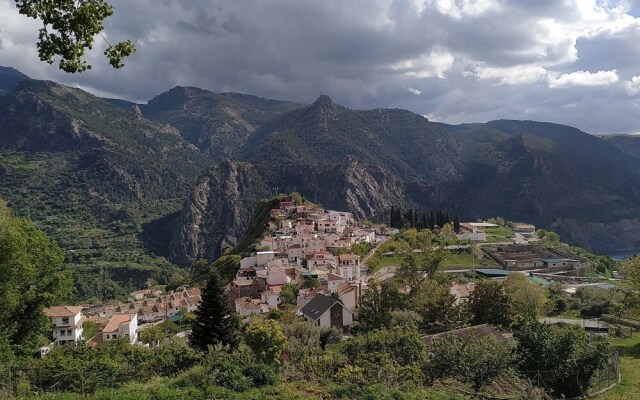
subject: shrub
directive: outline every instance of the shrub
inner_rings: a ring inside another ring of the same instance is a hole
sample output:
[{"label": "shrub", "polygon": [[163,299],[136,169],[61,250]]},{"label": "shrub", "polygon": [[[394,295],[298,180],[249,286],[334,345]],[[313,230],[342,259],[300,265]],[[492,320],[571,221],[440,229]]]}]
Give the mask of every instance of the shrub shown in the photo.
[{"label": "shrub", "polygon": [[272,385],[277,383],[278,377],[276,373],[273,368],[268,365],[264,364],[254,364],[244,368],[242,372],[246,377],[250,378],[254,386],[259,387],[267,385]]}]

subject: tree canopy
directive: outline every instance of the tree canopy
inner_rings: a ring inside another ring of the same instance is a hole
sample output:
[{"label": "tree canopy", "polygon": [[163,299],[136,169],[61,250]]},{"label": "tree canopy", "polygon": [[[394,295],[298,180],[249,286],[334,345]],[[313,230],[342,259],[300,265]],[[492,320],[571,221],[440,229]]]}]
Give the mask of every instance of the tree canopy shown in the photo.
[{"label": "tree canopy", "polygon": [[63,266],[63,250],[30,222],[13,217],[4,202],[0,201],[0,277],[0,335],[0,358],[3,352],[18,354],[30,353],[35,350],[38,336],[45,331],[48,321],[42,312],[45,307],[49,307],[69,297],[72,291],[72,281],[70,273]]},{"label": "tree canopy", "polygon": [[239,323],[236,314],[233,313],[230,307],[229,297],[222,280],[217,271],[213,270],[202,293],[202,300],[196,312],[196,319],[192,326],[192,333],[190,340],[192,346],[201,350],[206,351],[209,346],[220,344],[232,347],[236,347],[239,341]]},{"label": "tree canopy", "polygon": [[[41,21],[43,26],[39,31],[37,44],[38,54],[41,60],[51,64],[59,57],[59,68],[64,71],[70,73],[82,72],[91,68],[84,57],[86,51],[93,48],[95,36],[102,35],[104,28],[104,20],[113,14],[113,6],[104,0],[59,0],[55,1],[41,0],[16,0],[16,5],[20,14]],[[123,59],[133,54],[136,50],[134,44],[129,40],[125,40],[113,45],[108,43],[104,53],[112,67],[119,68],[124,66]]]}]

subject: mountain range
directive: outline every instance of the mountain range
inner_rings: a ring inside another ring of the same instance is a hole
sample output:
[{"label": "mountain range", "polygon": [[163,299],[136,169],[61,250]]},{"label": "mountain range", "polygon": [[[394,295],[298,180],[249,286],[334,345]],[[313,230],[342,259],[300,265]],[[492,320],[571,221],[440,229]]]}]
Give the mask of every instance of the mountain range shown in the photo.
[{"label": "mountain range", "polygon": [[264,198],[277,193],[297,191],[310,200],[329,208],[349,210],[361,219],[385,220],[391,205],[420,210],[446,210],[468,220],[497,216],[516,221],[526,221],[560,233],[564,240],[600,253],[640,248],[640,137],[620,135],[597,137],[568,126],[541,122],[505,120],[457,125],[434,122],[404,109],[353,110],[339,105],[324,95],[308,105],[232,93],[214,93],[194,87],[176,87],[142,104],[100,98],[83,91],[52,82],[33,80],[13,69],[0,67],[0,194],[17,214],[32,219],[66,249],[67,263],[77,269],[76,282],[79,297],[110,297],[151,277],[162,280],[200,257],[212,260],[241,239],[255,206]]}]

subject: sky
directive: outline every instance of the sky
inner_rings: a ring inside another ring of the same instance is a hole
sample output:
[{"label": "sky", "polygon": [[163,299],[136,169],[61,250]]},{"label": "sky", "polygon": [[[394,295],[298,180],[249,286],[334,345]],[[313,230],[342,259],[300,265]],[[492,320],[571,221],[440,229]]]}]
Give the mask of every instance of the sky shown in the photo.
[{"label": "sky", "polygon": [[94,68],[82,74],[65,74],[53,66],[39,61],[35,47],[39,23],[18,14],[13,0],[0,0],[0,65],[15,67],[33,78],[53,80],[100,95],[143,102],[177,85],[196,86],[216,92],[237,92],[310,104],[321,94],[329,95],[335,102],[353,108],[406,108],[432,120],[450,123],[481,122],[502,118],[548,121],[572,125],[590,133],[640,133],[640,0],[279,0],[112,0],[116,13],[106,21],[105,39],[114,43],[127,38],[136,42],[137,53],[125,61],[124,69],[113,70],[102,55],[106,42],[100,37],[87,58]]}]

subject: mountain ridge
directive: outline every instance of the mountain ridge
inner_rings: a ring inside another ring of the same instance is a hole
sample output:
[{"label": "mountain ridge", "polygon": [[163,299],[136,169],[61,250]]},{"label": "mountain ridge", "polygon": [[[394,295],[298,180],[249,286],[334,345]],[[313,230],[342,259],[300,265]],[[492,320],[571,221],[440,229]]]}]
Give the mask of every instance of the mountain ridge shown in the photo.
[{"label": "mountain ridge", "polygon": [[[470,220],[500,215],[508,219],[528,221],[540,227],[556,230],[569,241],[600,252],[640,248],[640,192],[640,141],[628,138],[600,138],[564,125],[527,121],[505,120],[456,125],[434,122],[404,109],[351,110],[324,95],[307,105],[234,93],[216,93],[193,87],[175,87],[142,104],[101,98],[54,82],[20,81],[0,99],[0,191],[21,215],[29,216],[49,233],[64,232],[56,237],[69,252],[67,262],[76,268],[96,271],[98,264],[108,266],[118,280],[111,290],[117,292],[132,274],[138,281],[155,276],[163,279],[176,268],[165,259],[187,266],[197,257],[212,259],[241,239],[256,204],[262,199],[283,192],[297,191],[310,200],[326,207],[351,211],[359,218],[385,219],[391,205],[421,210],[444,209]],[[98,293],[86,281],[82,292],[88,295]],[[138,275],[144,264],[155,266]]]}]

